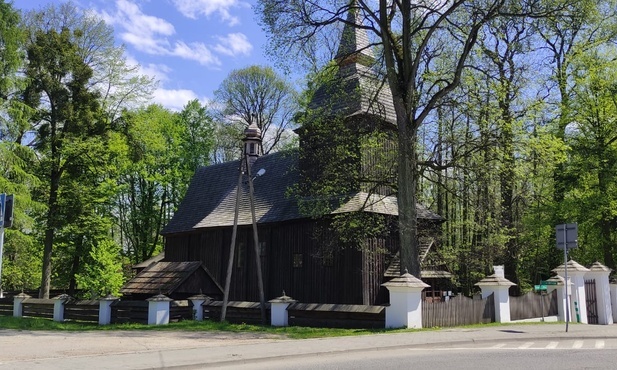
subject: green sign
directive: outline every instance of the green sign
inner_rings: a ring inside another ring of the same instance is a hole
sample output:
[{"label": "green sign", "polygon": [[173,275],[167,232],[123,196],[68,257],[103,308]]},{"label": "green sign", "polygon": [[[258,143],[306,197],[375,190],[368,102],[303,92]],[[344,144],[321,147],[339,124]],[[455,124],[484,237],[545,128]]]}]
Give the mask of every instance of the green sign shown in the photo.
[{"label": "green sign", "polygon": [[544,281],[544,280],[539,283],[542,285],[558,285],[558,282],[556,281]]},{"label": "green sign", "polygon": [[536,291],[541,290],[547,290],[547,286],[545,285],[535,285],[534,288]]}]

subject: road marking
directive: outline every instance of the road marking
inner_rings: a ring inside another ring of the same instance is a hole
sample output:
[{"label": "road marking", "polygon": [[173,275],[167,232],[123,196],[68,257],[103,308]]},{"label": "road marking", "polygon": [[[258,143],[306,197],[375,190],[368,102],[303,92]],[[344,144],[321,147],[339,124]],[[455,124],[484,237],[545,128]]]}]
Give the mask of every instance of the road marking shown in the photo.
[{"label": "road marking", "polygon": [[518,347],[520,349],[526,349],[530,347],[535,343],[533,342],[527,342]]},{"label": "road marking", "polygon": [[583,344],[583,341],[579,340],[576,341],[575,340],[572,346],[572,348],[577,349],[578,349],[582,348]]},{"label": "road marking", "polygon": [[491,347],[491,348],[496,349],[502,348],[506,346],[506,343],[501,343],[497,344]]},{"label": "road marking", "polygon": [[545,348],[548,349],[553,349],[557,348],[557,347],[559,343],[560,342],[549,342]]},{"label": "road marking", "polygon": [[595,347],[597,349],[603,349],[605,346],[605,341],[603,340],[596,340]]}]

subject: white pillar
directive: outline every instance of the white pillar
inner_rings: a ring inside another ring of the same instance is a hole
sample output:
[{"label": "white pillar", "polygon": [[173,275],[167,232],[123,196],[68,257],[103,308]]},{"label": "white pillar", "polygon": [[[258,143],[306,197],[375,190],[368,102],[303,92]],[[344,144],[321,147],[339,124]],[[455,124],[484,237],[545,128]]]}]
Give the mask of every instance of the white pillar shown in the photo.
[{"label": "white pillar", "polygon": [[13,312],[13,316],[16,317],[22,317],[23,315],[23,302],[28,299],[32,297],[22,292],[14,297]]},{"label": "white pillar", "polygon": [[64,320],[64,304],[72,298],[66,294],[62,294],[58,296],[51,299],[54,301],[53,318],[53,320],[59,322],[63,322]]},{"label": "white pillar", "polygon": [[[570,302],[571,308],[572,321],[577,322],[578,319],[582,323],[588,323],[587,318],[586,298],[584,278],[585,274],[591,271],[573,260],[568,261],[567,270],[568,276],[571,280],[572,285]],[[563,264],[552,270],[554,272],[561,276],[565,276],[565,269]]]},{"label": "white pillar", "polygon": [[149,303],[148,318],[148,325],[165,325],[169,323],[170,313],[170,302],[173,300],[164,295],[160,294],[153,297],[146,299]]},{"label": "white pillar", "polygon": [[99,300],[99,325],[109,325],[111,322],[111,304],[119,298],[109,295]]},{"label": "white pillar", "polygon": [[381,285],[388,289],[390,297],[390,305],[386,307],[386,319],[385,324],[386,328],[398,328],[402,327],[409,328],[422,328],[422,315],[421,306],[422,301],[421,292],[425,288],[430,286],[409,273],[405,273],[399,277],[393,279]]},{"label": "white pillar", "polygon": [[[557,285],[547,285],[547,293],[550,295],[553,291],[557,290],[557,300],[558,316],[558,320],[565,322],[566,320],[566,305],[568,301],[566,300],[564,278],[557,275],[547,280],[557,282]],[[571,286],[569,286],[568,293],[570,294],[571,290]],[[570,321],[572,321],[572,314],[570,314]],[[569,284],[572,285],[570,281]]]},{"label": "white pillar", "polygon": [[585,274],[585,278],[595,280],[595,289],[597,305],[598,324],[605,325],[613,324],[613,319],[610,294],[609,275],[612,270],[598,262],[596,262],[590,267],[590,271]]},{"label": "white pillar", "polygon": [[611,301],[613,320],[617,320],[617,281],[613,281],[610,285],[610,289]]},{"label": "white pillar", "polygon": [[496,322],[503,323],[511,322],[509,296],[509,287],[516,285],[503,277],[500,276],[496,273],[489,276],[474,285],[481,287],[482,293],[482,299],[487,298],[490,294],[494,294],[495,318]]},{"label": "white pillar", "polygon": [[290,297],[286,295],[283,290],[283,295],[274,299],[269,301],[271,305],[271,326],[280,326],[284,327],[288,326],[288,313],[287,309],[291,304],[297,302]]},{"label": "white pillar", "polygon": [[212,299],[212,298],[208,296],[203,294],[199,294],[188,298],[191,302],[193,307],[193,316],[196,321],[203,321],[203,316],[204,311],[203,306],[202,306],[204,302],[213,300]]}]

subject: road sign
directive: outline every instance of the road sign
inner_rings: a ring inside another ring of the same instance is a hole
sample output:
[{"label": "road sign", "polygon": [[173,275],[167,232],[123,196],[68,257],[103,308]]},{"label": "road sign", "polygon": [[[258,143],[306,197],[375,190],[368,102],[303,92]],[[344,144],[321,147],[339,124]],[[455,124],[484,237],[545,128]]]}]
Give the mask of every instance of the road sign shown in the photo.
[{"label": "road sign", "polygon": [[562,250],[566,249],[567,250],[572,249],[578,247],[577,238],[578,240],[578,228],[576,223],[572,223],[568,224],[561,224],[556,226],[556,244],[557,248]]},{"label": "road sign", "polygon": [[547,286],[545,285],[534,285],[534,290],[538,291],[543,290],[547,290]]},{"label": "road sign", "polygon": [[558,282],[556,281],[547,281],[543,280],[539,283],[542,285],[558,285]]},{"label": "road sign", "polygon": [[0,227],[4,227],[4,222],[5,204],[6,195],[5,193],[1,193],[0,196]]}]

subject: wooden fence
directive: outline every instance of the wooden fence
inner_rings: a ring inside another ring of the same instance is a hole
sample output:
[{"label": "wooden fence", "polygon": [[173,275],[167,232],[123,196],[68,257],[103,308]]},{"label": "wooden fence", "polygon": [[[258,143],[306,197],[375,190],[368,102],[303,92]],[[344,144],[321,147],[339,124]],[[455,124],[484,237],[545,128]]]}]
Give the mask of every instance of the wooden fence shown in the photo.
[{"label": "wooden fence", "polygon": [[439,327],[447,327],[495,322],[495,318],[494,295],[492,294],[485,299],[474,299],[458,295],[447,301],[441,302],[437,301],[431,302],[422,301],[422,325],[424,328]]},{"label": "wooden fence", "polygon": [[29,298],[23,302],[22,310],[22,317],[38,317],[42,318],[53,319],[54,307],[54,300],[50,299]]},{"label": "wooden fence", "polygon": [[519,320],[544,317],[549,316],[556,316],[558,313],[558,304],[557,291],[555,290],[550,294],[543,294],[541,295],[533,292],[529,292],[522,296],[518,297],[510,297],[510,312],[511,320]]},{"label": "wooden fence", "polygon": [[0,298],[0,316],[12,316],[13,314],[13,302],[14,302],[13,298],[9,297],[5,298]]},{"label": "wooden fence", "polygon": [[85,300],[83,301],[70,301],[64,304],[64,319],[68,320],[86,322],[98,323],[99,319],[99,300]]},{"label": "wooden fence", "polygon": [[187,300],[181,300],[177,301],[170,301],[170,315],[169,322],[177,322],[185,320],[194,320],[193,313],[193,307],[191,302]]},{"label": "wooden fence", "polygon": [[339,328],[385,328],[385,306],[379,306],[355,305],[331,304],[317,304],[295,303],[288,306],[289,325],[294,326],[322,327]]},{"label": "wooden fence", "polygon": [[111,304],[111,324],[134,323],[148,324],[148,313],[149,301],[125,301],[119,300]]},{"label": "wooden fence", "polygon": [[[233,323],[261,324],[261,310],[259,302],[229,301],[226,312],[226,321]],[[209,319],[217,321],[220,321],[223,301],[211,301],[208,303],[203,305],[204,311],[204,319]],[[270,324],[271,317],[270,308],[270,303],[266,303],[266,324]]]}]

